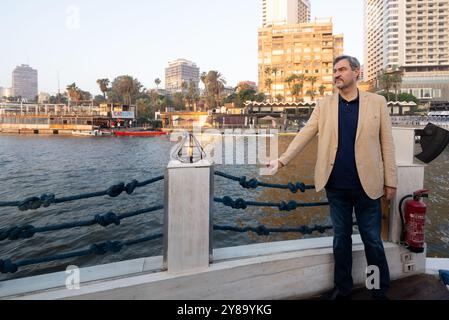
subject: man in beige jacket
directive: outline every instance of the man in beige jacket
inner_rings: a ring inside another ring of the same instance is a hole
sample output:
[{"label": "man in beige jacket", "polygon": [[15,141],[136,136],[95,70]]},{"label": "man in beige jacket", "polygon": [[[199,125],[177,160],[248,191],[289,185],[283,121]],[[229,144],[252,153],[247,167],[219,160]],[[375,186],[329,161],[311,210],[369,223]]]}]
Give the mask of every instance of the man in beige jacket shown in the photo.
[{"label": "man in beige jacket", "polygon": [[368,266],[378,266],[380,274],[380,287],[373,290],[374,298],[382,299],[386,298],[390,280],[388,266],[381,237],[381,204],[380,199],[383,195],[389,200],[394,197],[397,185],[397,175],[390,117],[385,98],[379,95],[358,91],[357,82],[360,75],[360,64],[356,58],[348,56],[340,56],[334,60],[334,83],[339,93],[324,98],[318,102],[307,124],[298,134],[283,155],[269,165],[274,172],[288,164],[314,137],[318,134],[318,151],[315,172],[315,183],[317,192],[325,188],[330,205],[330,213],[334,229],[334,256],[335,262],[334,279],[335,287],[330,298],[335,299],[345,299],[350,298],[353,282],[351,274],[352,266],[352,228],[353,222],[352,213],[355,212],[360,234],[364,244]]}]

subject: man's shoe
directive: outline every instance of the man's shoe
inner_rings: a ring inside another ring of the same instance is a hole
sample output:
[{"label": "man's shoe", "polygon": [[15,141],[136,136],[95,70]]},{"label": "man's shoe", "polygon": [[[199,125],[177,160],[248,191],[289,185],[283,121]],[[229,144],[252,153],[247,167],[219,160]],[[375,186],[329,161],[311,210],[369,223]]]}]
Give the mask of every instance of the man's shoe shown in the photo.
[{"label": "man's shoe", "polygon": [[350,300],[352,299],[352,295],[351,294],[345,295],[341,294],[341,292],[337,289],[339,288],[335,288],[323,296],[325,300]]}]

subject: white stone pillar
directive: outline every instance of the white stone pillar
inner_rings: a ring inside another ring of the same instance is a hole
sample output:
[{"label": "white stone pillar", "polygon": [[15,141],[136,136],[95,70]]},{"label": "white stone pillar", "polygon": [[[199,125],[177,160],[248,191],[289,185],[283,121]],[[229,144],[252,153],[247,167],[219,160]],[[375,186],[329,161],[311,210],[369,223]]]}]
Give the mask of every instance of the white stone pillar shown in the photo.
[{"label": "white stone pillar", "polygon": [[389,240],[395,243],[399,243],[402,229],[399,207],[400,200],[405,196],[413,193],[418,190],[423,189],[424,185],[424,170],[427,165],[416,163],[414,162],[415,152],[415,134],[413,128],[393,128],[393,136],[395,144],[396,154],[396,160],[398,168],[398,187],[396,197],[391,203],[390,221]]},{"label": "white stone pillar", "polygon": [[164,247],[164,268],[170,273],[180,273],[196,271],[207,269],[212,258],[212,218],[214,170],[210,162],[202,159],[199,163],[188,164],[177,161],[171,161],[165,172]]}]

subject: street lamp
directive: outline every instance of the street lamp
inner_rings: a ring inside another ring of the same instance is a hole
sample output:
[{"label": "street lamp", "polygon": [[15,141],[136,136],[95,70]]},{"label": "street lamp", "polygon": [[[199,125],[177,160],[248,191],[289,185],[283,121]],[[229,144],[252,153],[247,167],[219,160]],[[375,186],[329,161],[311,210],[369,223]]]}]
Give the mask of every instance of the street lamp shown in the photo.
[{"label": "street lamp", "polygon": [[172,154],[172,158],[179,161],[183,163],[190,163],[190,164],[198,162],[202,160],[207,156],[203,149],[201,145],[196,138],[192,133],[185,133],[179,145]]}]

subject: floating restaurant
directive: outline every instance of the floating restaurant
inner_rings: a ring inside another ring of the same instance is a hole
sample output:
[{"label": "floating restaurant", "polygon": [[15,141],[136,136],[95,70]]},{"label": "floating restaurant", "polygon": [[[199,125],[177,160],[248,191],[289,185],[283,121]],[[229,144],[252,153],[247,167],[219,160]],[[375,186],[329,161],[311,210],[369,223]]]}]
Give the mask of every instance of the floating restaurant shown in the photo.
[{"label": "floating restaurant", "polygon": [[95,128],[110,128],[113,123],[120,123],[124,126],[126,121],[135,121],[136,107],[116,104],[102,104],[99,106],[88,105],[71,106],[63,104],[33,104],[11,103],[2,103],[0,106],[0,133],[29,134],[66,135],[72,135],[72,131],[91,131]]}]

